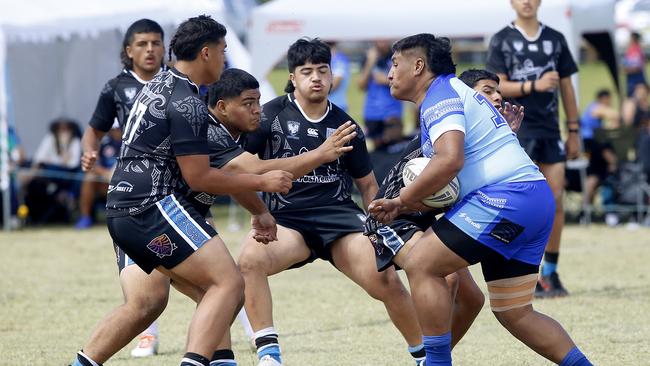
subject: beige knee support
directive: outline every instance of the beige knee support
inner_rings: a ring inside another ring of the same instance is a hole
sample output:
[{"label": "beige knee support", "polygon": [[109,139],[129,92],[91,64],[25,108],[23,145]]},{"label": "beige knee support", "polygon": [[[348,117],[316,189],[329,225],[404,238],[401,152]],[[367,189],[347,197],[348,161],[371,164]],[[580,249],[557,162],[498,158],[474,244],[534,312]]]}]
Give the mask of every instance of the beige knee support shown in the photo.
[{"label": "beige knee support", "polygon": [[535,287],[538,276],[536,273],[527,275],[487,282],[491,308],[493,312],[501,312],[516,308],[525,306],[532,303]]}]

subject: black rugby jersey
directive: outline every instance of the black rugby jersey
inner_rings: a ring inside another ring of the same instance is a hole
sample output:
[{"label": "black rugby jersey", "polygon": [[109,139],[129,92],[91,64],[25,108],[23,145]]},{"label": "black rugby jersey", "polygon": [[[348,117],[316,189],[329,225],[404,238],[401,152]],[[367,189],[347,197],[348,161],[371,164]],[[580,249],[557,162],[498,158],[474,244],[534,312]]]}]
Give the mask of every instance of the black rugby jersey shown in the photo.
[{"label": "black rugby jersey", "polygon": [[207,131],[209,117],[206,105],[198,96],[198,87],[175,68],[160,73],[144,87],[137,97],[123,131],[123,142],[117,165],[108,189],[107,204],[107,216],[116,216],[139,213],[166,196],[182,188],[182,176],[175,156],[204,154],[208,154]]},{"label": "black rugby jersey", "polygon": [[[353,119],[337,106],[329,102],[325,115],[318,121],[310,120],[305,116],[291,93],[274,99],[263,106],[262,111],[260,128],[246,136],[245,149],[263,159],[285,158],[298,155],[317,148],[342,124]],[[320,166],[306,175],[295,180],[289,194],[264,193],[264,199],[271,212],[283,212],[305,208],[333,205],[351,201],[351,191],[353,179],[364,177],[372,171],[372,168],[363,133],[357,125],[357,136],[350,142],[354,149],[335,161]]]},{"label": "black rugby jersey", "polygon": [[[218,168],[222,168],[233,159],[246,151],[239,145],[240,137],[235,140],[223,124],[211,114],[208,126],[207,135],[211,167]],[[213,195],[203,192],[195,192],[188,189],[187,196],[188,200],[203,217],[207,214],[217,195]]]},{"label": "black rugby jersey", "polygon": [[132,70],[123,69],[121,73],[106,83],[101,92],[94,112],[89,123],[90,126],[98,130],[106,132],[110,130],[116,118],[121,129],[123,129],[132,106],[138,94],[147,82],[138,77]]},{"label": "black rugby jersey", "polygon": [[[568,77],[578,71],[577,65],[571,55],[564,37],[561,33],[540,23],[540,30],[534,38],[528,38],[512,23],[494,35],[490,42],[486,67],[489,71],[506,74],[510,81],[538,80],[547,71],[558,71],[560,78]],[[520,138],[560,138],[560,133],[558,119],[558,99],[559,87],[552,92],[537,92],[514,99],[518,104],[525,106],[525,116],[520,129],[517,134]]]},{"label": "black rugby jersey", "polygon": [[[399,160],[390,170],[382,182],[374,199],[389,198],[394,198],[400,195],[400,190],[405,187],[402,176],[404,167],[409,160],[423,156],[421,148],[421,139],[419,134],[411,140],[405,148]],[[436,211],[424,213],[417,212],[399,215],[396,219],[404,219],[412,222],[421,228],[427,228],[435,219]],[[377,228],[384,225],[368,215],[365,227],[366,234],[376,232]]]}]

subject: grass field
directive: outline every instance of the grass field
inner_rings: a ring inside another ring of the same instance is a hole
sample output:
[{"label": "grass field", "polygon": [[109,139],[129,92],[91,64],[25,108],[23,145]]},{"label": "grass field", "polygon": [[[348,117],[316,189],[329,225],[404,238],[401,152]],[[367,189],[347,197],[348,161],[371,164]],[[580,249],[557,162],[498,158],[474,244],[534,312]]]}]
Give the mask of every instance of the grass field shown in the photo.
[{"label": "grass field", "polygon": [[[66,365],[85,341],[96,322],[122,300],[112,248],[105,226],[98,226],[91,230],[79,232],[66,228],[51,228],[21,231],[0,235],[0,266],[3,274],[0,279],[0,365]],[[561,321],[583,350],[598,365],[648,365],[650,361],[650,314],[647,310],[650,292],[647,264],[650,260],[650,230],[633,231],[596,226],[586,227],[570,226],[566,229],[560,269],[565,283],[572,293],[569,298],[535,301],[535,307]],[[287,365],[412,365],[404,343],[388,319],[383,307],[327,264],[320,261],[301,269],[289,271],[273,277],[271,281],[275,305],[275,319]],[[486,306],[465,338],[454,351],[455,362],[460,365],[546,365],[550,364],[516,341],[500,327]],[[169,305],[160,319],[161,355],[147,359],[130,359],[127,348],[110,360],[108,365],[176,365],[183,352],[186,331],[194,304],[173,290]],[[233,326],[234,349],[240,365],[256,365],[256,360],[238,323]],[[226,232],[224,219],[219,219],[217,224],[232,253],[237,253],[237,243],[243,232]],[[483,289],[482,277],[474,267],[474,275]]]}]

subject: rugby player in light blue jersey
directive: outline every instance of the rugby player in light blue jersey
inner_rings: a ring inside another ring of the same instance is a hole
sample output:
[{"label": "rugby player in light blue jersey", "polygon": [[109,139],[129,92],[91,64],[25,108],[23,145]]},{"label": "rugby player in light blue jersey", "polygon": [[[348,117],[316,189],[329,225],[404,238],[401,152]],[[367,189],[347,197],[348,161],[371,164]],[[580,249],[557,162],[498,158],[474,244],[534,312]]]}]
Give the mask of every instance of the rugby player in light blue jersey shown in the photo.
[{"label": "rugby player in light blue jersey", "polygon": [[521,147],[506,121],[488,100],[456,78],[449,40],[428,34],[419,34],[399,40],[393,47],[393,64],[389,74],[392,96],[413,102],[419,107],[422,153],[431,160],[420,176],[395,198],[374,200],[369,207],[369,212],[382,222],[388,222],[406,210],[424,211],[428,209],[420,201],[441,189],[457,176],[461,187],[459,199],[416,243],[406,258],[404,268],[408,276],[416,309],[423,332],[427,366],[451,365],[451,350],[450,319],[452,300],[444,277],[479,261],[488,286],[491,308],[500,323],[517,338],[542,356],[561,365],[591,365],[558,322],[533,310],[532,303],[538,269],[552,225],[555,207],[552,193],[543,176]]}]

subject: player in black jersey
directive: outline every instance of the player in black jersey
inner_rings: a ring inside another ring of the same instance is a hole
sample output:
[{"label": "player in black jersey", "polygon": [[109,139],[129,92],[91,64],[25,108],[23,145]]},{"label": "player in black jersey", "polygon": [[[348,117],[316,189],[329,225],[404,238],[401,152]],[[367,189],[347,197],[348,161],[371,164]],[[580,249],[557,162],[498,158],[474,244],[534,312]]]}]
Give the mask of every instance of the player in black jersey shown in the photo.
[{"label": "player in black jersey", "polygon": [[[295,181],[289,194],[265,194],[264,198],[278,225],[278,241],[265,246],[259,245],[251,238],[246,238],[238,262],[246,283],[245,307],[255,333],[260,366],[282,365],[277,333],[273,327],[271,296],[268,281],[269,276],[290,268],[299,267],[319,258],[331,261],[341,272],[365,289],[370,295],[384,302],[391,318],[416,354],[421,343],[421,333],[410,297],[393,268],[377,273],[372,252],[372,247],[362,234],[365,214],[351,199],[352,182],[357,184],[365,206],[374,198],[378,188],[371,166],[363,134],[358,130],[358,135],[349,143],[355,148],[335,161],[322,165]],[[300,39],[291,46],[288,53],[290,80],[286,94],[263,105],[261,127],[246,136],[246,150],[268,160],[305,154],[317,148],[344,123],[352,118],[327,99],[331,86],[330,53],[329,47],[321,41]]]},{"label": "player in black jersey", "polygon": [[[387,225],[383,225],[369,215],[364,226],[364,235],[367,235],[375,250],[377,269],[382,271],[391,266],[402,267],[410,250],[417,241],[431,225],[439,211],[432,211],[424,213],[416,212],[398,216],[394,221]],[[468,330],[484,304],[484,295],[474,281],[469,271],[466,268],[446,278],[451,291],[456,293],[454,300],[451,331],[453,348]],[[512,106],[508,103],[504,104],[499,89],[499,78],[494,74],[485,70],[470,69],[462,73],[459,79],[484,96],[498,109],[502,111],[513,132],[517,132],[523,118],[523,110],[516,106]],[[422,157],[420,135],[417,135],[406,147],[401,157],[383,180],[375,199],[390,198],[396,197],[404,186],[402,175],[403,168],[408,161],[417,157]]]},{"label": "player in black jersey", "polygon": [[[554,193],[556,212],[552,230],[546,249],[540,277],[535,293],[537,297],[565,296],[569,294],[560,281],[556,269],[559,255],[561,236],[564,224],[564,214],[562,202],[565,176],[565,160],[577,158],[579,151],[579,121],[575,93],[570,77],[578,71],[563,34],[539,22],[537,15],[541,0],[513,0],[511,3],[516,13],[516,20],[495,34],[490,41],[486,68],[500,76],[503,96],[512,98],[526,108],[526,117],[518,136],[521,144],[532,160],[536,162]],[[558,116],[558,91],[560,92],[567,120],[568,137],[565,145],[561,140]]]},{"label": "player in black jersey", "polygon": [[[120,55],[123,66],[123,70],[114,78],[108,81],[101,92],[95,110],[82,138],[83,149],[82,162],[82,169],[87,172],[92,170],[98,157],[99,142],[110,129],[116,121],[122,130],[137,95],[147,82],[153,78],[162,68],[164,53],[164,32],[158,23],[149,19],[140,19],[129,26],[124,36]],[[146,292],[140,290],[141,279],[147,275],[137,266],[124,270],[127,262],[118,260],[118,272],[126,300],[140,308],[146,308],[155,297],[148,297]],[[157,322],[153,322],[140,336],[137,346],[131,352],[133,357],[145,357],[157,353],[158,345],[158,331]],[[81,227],[84,222],[90,225],[90,218],[81,217],[79,223]],[[119,254],[117,246],[115,251]]]},{"label": "player in black jersey", "polygon": [[[155,285],[140,283],[152,298],[160,296],[155,290],[164,289],[162,296],[167,297],[169,279],[201,294],[189,331],[186,354],[181,362],[181,366],[208,365],[216,348],[241,304],[243,293],[242,278],[225,246],[214,230],[184,197],[179,191],[186,185],[194,190],[218,194],[258,191],[283,192],[291,188],[291,173],[274,171],[262,175],[225,173],[209,166],[207,135],[208,110],[198,95],[198,85],[209,85],[217,80],[224,66],[226,28],[206,15],[183,21],[169,45],[177,59],[176,68],[160,73],[145,86],[137,97],[124,129],[123,144],[117,166],[109,187],[107,213],[109,231],[116,245],[145,272],[151,274],[142,281],[153,281]],[[146,309],[132,307],[128,302],[113,311],[100,323],[91,340],[78,355],[75,366],[97,365],[104,362],[147,326],[158,314],[139,315]]]}]

